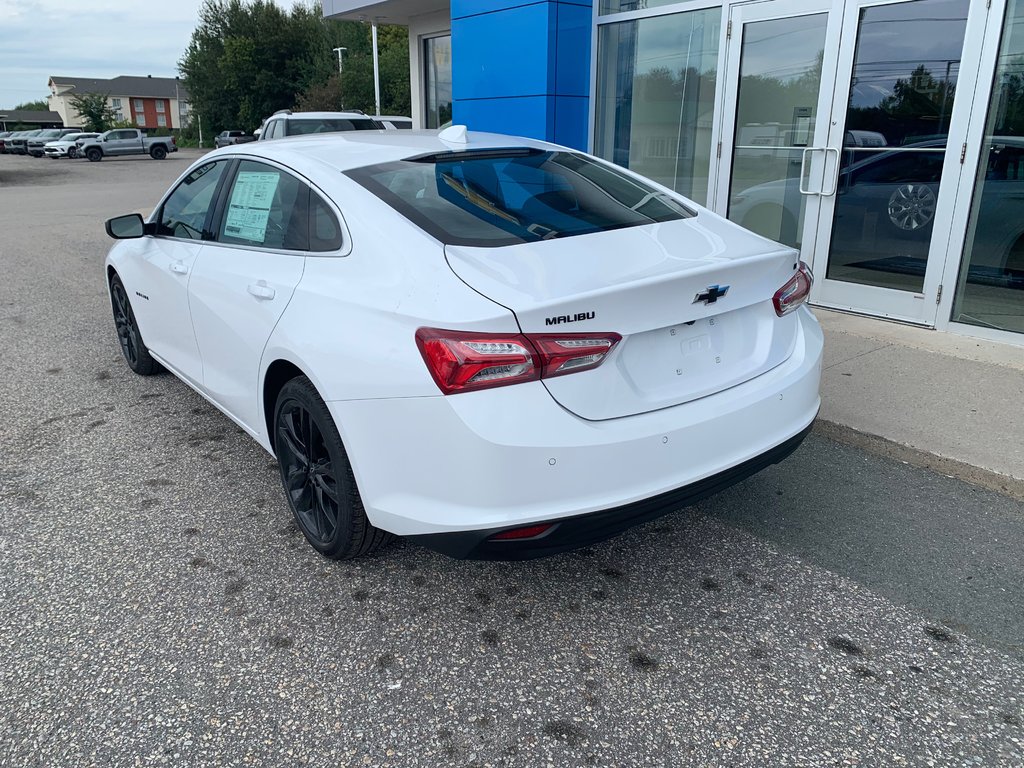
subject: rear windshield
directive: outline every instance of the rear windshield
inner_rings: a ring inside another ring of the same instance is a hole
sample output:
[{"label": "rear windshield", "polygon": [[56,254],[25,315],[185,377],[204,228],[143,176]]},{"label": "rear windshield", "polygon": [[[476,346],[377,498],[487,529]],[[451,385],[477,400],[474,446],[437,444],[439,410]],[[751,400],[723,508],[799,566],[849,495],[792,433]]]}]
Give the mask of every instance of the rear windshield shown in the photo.
[{"label": "rear windshield", "polygon": [[433,236],[445,244],[493,247],[558,238],[681,219],[695,215],[677,200],[643,182],[579,154],[526,148],[509,150],[477,150],[445,153],[349,170],[346,174]]},{"label": "rear windshield", "polygon": [[300,135],[361,130],[376,130],[380,128],[375,121],[368,119],[340,119],[292,119],[287,121],[287,135]]}]

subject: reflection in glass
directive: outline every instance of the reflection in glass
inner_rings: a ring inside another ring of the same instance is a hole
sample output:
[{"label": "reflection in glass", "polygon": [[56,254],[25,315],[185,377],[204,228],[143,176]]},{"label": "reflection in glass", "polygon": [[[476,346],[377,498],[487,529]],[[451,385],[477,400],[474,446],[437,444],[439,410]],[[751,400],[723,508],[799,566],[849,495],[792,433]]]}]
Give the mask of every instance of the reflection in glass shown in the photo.
[{"label": "reflection in glass", "polygon": [[969,0],[920,0],[861,9],[837,194],[827,278],[912,292],[922,292],[945,153],[965,32]]},{"label": "reflection in glass", "polygon": [[611,13],[635,11],[664,6],[680,2],[680,0],[601,0],[600,5],[600,12],[602,15]]},{"label": "reflection in glass", "polygon": [[451,35],[424,39],[424,46],[425,122],[425,128],[438,128],[452,120],[452,76]]},{"label": "reflection in glass", "polygon": [[986,133],[976,183],[963,260],[951,317],[952,321],[1024,333],[1024,0],[1008,0],[1007,9],[986,127]]},{"label": "reflection in glass", "polygon": [[730,192],[729,219],[766,237],[799,248],[804,210],[804,198],[799,189],[803,148],[813,145],[821,76],[827,13],[747,23],[743,26],[739,85]]},{"label": "reflection in glass", "polygon": [[601,26],[599,30],[595,146],[596,154],[655,180],[702,204],[707,202],[721,9],[715,8]]}]

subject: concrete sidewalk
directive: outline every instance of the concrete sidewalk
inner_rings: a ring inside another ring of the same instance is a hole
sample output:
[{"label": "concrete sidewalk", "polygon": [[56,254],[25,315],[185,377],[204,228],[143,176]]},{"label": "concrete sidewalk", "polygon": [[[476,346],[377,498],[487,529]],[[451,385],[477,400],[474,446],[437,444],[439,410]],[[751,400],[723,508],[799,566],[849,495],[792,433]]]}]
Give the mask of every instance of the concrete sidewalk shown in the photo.
[{"label": "concrete sidewalk", "polygon": [[[1017,496],[1024,487],[1024,347],[1017,347],[815,308],[826,335],[820,420],[825,431],[851,430],[1005,477]],[[938,470],[952,473],[948,467],[937,466]],[[991,478],[982,485],[994,485]]]}]

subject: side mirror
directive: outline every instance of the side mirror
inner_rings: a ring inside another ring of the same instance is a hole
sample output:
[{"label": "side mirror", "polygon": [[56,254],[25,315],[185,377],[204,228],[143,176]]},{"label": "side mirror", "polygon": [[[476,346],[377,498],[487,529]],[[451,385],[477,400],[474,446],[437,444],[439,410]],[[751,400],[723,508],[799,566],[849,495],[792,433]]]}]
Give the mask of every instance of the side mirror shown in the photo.
[{"label": "side mirror", "polygon": [[146,233],[146,228],[145,223],[141,215],[137,213],[134,213],[108,219],[105,224],[106,233],[113,239],[133,239],[143,237]]}]

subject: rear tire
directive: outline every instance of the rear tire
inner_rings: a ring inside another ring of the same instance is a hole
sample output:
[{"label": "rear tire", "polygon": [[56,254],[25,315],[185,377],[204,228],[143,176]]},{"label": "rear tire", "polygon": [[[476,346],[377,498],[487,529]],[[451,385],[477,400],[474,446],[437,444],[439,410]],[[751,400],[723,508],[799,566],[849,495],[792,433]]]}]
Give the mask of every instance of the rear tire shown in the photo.
[{"label": "rear tire", "polygon": [[164,146],[160,145],[156,145],[151,148],[150,154],[153,159],[158,160],[162,160],[166,158],[167,154],[167,150]]},{"label": "rear tire", "polygon": [[164,370],[149,353],[141,336],[127,293],[120,278],[116,274],[111,278],[110,287],[111,302],[118,339],[123,355],[130,369],[138,375],[147,376],[153,375]]},{"label": "rear tire", "polygon": [[68,148],[67,155],[68,159],[75,159],[77,156],[77,148],[73,146]]},{"label": "rear tire", "polygon": [[90,162],[98,162],[102,160],[103,154],[101,150],[97,148],[88,148],[85,153],[87,158]]},{"label": "rear tire", "polygon": [[390,539],[390,534],[373,526],[365,514],[352,469],[339,433],[327,407],[311,382],[305,377],[297,377],[286,383],[278,396],[274,414],[274,444],[286,498],[299,528],[313,548],[325,557],[333,559],[350,559],[372,553]]}]

